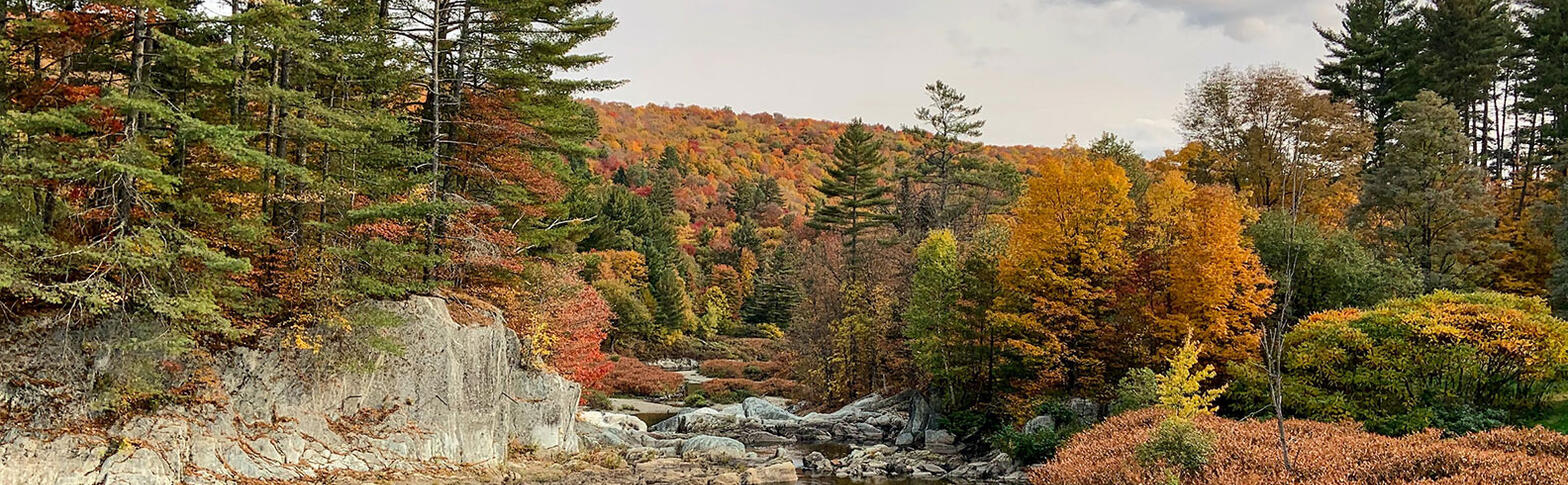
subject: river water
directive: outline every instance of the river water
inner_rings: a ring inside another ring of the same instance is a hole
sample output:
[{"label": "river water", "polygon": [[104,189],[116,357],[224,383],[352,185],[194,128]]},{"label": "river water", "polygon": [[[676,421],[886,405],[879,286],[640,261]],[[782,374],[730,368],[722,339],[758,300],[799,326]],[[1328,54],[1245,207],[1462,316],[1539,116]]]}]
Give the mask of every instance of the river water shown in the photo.
[{"label": "river water", "polygon": [[[938,485],[955,483],[947,480],[920,480],[908,478],[842,478],[831,476],[815,476],[802,472],[800,479],[797,483],[807,485]],[[792,451],[794,456],[804,456],[814,452],[819,452],[829,459],[838,459],[848,455],[852,449],[849,445],[831,442],[787,445],[786,449]],[[650,426],[676,415],[676,413],[638,413],[634,415]],[[801,464],[797,461],[797,467]]]}]

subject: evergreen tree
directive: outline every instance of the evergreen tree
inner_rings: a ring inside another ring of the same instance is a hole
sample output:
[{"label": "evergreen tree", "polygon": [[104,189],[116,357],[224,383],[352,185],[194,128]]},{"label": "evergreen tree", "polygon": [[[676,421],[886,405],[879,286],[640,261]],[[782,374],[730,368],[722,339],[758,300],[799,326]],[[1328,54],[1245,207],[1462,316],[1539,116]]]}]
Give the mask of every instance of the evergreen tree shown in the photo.
[{"label": "evergreen tree", "polygon": [[1495,145],[1491,144],[1492,120],[1488,112],[1494,89],[1502,75],[1504,61],[1512,55],[1516,27],[1508,11],[1508,3],[1504,0],[1436,0],[1421,12],[1425,36],[1423,50],[1419,57],[1423,88],[1431,90],[1452,104],[1458,111],[1464,134],[1473,140],[1475,155],[1483,154]]},{"label": "evergreen tree", "polygon": [[1541,121],[1536,130],[1535,139],[1546,162],[1563,166],[1563,157],[1568,154],[1568,0],[1524,0],[1525,12],[1521,22],[1525,34],[1522,39],[1522,54],[1526,61],[1524,81],[1519,88],[1522,99],[1520,109]]},{"label": "evergreen tree", "polygon": [[[1527,60],[1526,79],[1520,87],[1521,109],[1539,120],[1532,141],[1538,147],[1536,155],[1540,160],[1557,168],[1559,174],[1568,168],[1568,82],[1563,81],[1568,78],[1568,0],[1526,0],[1522,23],[1526,34],[1523,39],[1524,56]],[[1568,315],[1568,264],[1559,259],[1554,268],[1548,285],[1554,312],[1559,315]],[[1568,218],[1557,223],[1554,240],[1558,255],[1568,253]],[[1560,215],[1568,204],[1568,190],[1559,189],[1556,205]],[[1521,189],[1521,208],[1527,194]],[[1523,180],[1527,183],[1530,174],[1527,170]]]},{"label": "evergreen tree", "polygon": [[[905,232],[922,233],[930,227],[949,228],[958,216],[949,203],[964,182],[963,172],[976,168],[983,163],[975,158],[982,145],[969,139],[981,136],[985,121],[976,118],[983,108],[966,105],[966,96],[940,80],[925,86],[931,104],[917,109],[916,117],[927,125],[928,129],[906,129],[923,139],[917,150],[914,167],[902,167],[898,176],[900,183],[898,197],[900,217]],[[930,184],[929,191],[915,186],[916,182]]]},{"label": "evergreen tree", "polygon": [[1485,188],[1485,175],[1480,168],[1467,163],[1470,155],[1468,138],[1464,135],[1458,113],[1432,91],[1422,91],[1416,99],[1399,104],[1399,119],[1391,128],[1392,144],[1384,162],[1367,173],[1360,204],[1352,210],[1352,219],[1367,230],[1372,237],[1387,253],[1416,267],[1421,273],[1423,290],[1470,287],[1480,283],[1496,245],[1490,235],[1495,224],[1490,197]]},{"label": "evergreen tree", "polygon": [[1414,0],[1350,0],[1339,8],[1345,16],[1339,31],[1316,27],[1329,51],[1327,59],[1319,62],[1315,82],[1316,86],[1329,92],[1338,100],[1351,101],[1373,128],[1374,144],[1368,165],[1375,165],[1386,151],[1388,126],[1392,123],[1396,104],[1414,97],[1418,90],[1415,59],[1420,50],[1420,27]]},{"label": "evergreen tree", "polygon": [[795,277],[800,263],[797,251],[789,245],[782,245],[774,250],[767,263],[756,276],[752,298],[747,300],[742,307],[742,317],[745,322],[752,325],[772,325],[779,328],[787,327],[794,314],[794,308],[801,298],[801,290]]},{"label": "evergreen tree", "polygon": [[884,161],[880,152],[881,144],[873,139],[873,135],[859,120],[855,120],[838,139],[834,151],[835,163],[829,167],[818,189],[828,200],[815,211],[807,225],[818,230],[836,232],[846,238],[845,245],[852,280],[857,278],[864,264],[860,243],[861,235],[892,224],[896,216],[886,213],[886,209],[894,203],[887,196],[889,188],[882,185],[881,167]]},{"label": "evergreen tree", "polygon": [[1134,199],[1138,199],[1153,181],[1153,177],[1150,173],[1145,159],[1137,151],[1130,142],[1112,133],[1104,133],[1090,145],[1089,150],[1095,155],[1111,159],[1124,169],[1131,185],[1129,196]]}]

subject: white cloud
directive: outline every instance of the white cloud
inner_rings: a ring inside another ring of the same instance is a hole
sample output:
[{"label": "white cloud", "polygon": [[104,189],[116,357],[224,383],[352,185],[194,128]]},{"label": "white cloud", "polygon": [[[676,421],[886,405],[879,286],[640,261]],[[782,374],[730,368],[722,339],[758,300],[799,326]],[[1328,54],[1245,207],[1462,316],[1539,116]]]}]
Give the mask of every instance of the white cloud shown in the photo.
[{"label": "white cloud", "polygon": [[1108,7],[1133,7],[1143,9],[1169,11],[1180,13],[1186,22],[1195,26],[1207,28],[1217,28],[1233,39],[1245,42],[1260,40],[1277,32],[1281,24],[1310,23],[1323,13],[1321,2],[1297,0],[1041,0],[1043,4],[1076,3]]}]

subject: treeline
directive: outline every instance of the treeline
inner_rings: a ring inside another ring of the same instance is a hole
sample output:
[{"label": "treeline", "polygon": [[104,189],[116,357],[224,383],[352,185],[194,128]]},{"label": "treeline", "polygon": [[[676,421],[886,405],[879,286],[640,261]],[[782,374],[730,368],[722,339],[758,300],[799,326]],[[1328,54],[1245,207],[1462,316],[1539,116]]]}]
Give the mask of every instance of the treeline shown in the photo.
[{"label": "treeline", "polygon": [[99,384],[103,406],[119,410],[178,398],[191,372],[210,362],[210,352],[236,345],[295,347],[344,360],[397,349],[377,331],[393,321],[351,305],[367,299],[397,299],[418,293],[446,294],[463,318],[504,312],[508,323],[562,370],[586,381],[605,370],[599,347],[611,315],[602,299],[576,275],[571,238],[591,222],[571,219],[566,203],[573,195],[598,182],[586,163],[596,152],[585,145],[598,134],[595,113],[574,98],[616,84],[569,75],[606,59],[577,47],[610,31],[616,20],[592,9],[595,1],[184,1],[64,2],[28,0],[6,3],[0,21],[4,62],[0,152],[0,300],[9,332],[83,328],[84,348],[109,352],[118,362]]}]

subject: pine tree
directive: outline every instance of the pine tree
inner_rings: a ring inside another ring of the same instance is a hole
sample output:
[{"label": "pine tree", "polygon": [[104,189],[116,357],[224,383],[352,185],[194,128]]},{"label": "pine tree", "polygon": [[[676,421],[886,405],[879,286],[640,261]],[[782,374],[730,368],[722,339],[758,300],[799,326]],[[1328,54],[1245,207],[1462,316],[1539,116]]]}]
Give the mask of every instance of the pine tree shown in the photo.
[{"label": "pine tree", "polygon": [[1495,224],[1490,197],[1485,188],[1485,175],[1480,168],[1469,164],[1469,140],[1464,134],[1459,116],[1453,107],[1431,91],[1422,91],[1416,99],[1399,104],[1399,119],[1391,128],[1392,144],[1384,163],[1367,173],[1360,204],[1352,210],[1352,220],[1364,227],[1389,255],[1407,261],[1421,271],[1424,289],[1461,288],[1477,284],[1495,248],[1491,233]]},{"label": "pine tree", "polygon": [[873,139],[873,135],[858,119],[852,122],[836,143],[834,151],[835,163],[829,167],[818,189],[827,199],[815,212],[807,224],[814,229],[835,232],[846,238],[845,245],[852,280],[857,279],[865,264],[860,240],[862,235],[892,224],[897,217],[885,212],[894,202],[886,196],[890,189],[882,184],[881,166],[885,163],[880,152],[881,144]]},{"label": "pine tree", "polygon": [[1526,61],[1524,81],[1519,88],[1522,99],[1520,109],[1542,121],[1536,129],[1535,141],[1542,150],[1544,162],[1564,166],[1563,156],[1568,156],[1568,80],[1568,38],[1568,0],[1525,0],[1526,9],[1521,22],[1525,34],[1522,40],[1522,54]]},{"label": "pine tree", "polygon": [[[966,105],[966,96],[940,80],[924,86],[931,104],[917,109],[916,118],[925,123],[928,127],[905,129],[923,139],[916,153],[913,167],[903,167],[899,174],[899,211],[905,232],[923,233],[929,227],[950,228],[957,216],[949,201],[964,182],[963,172],[974,169],[982,163],[975,158],[981,146],[970,139],[981,136],[985,121],[976,118],[983,108]],[[929,191],[916,187],[915,182],[930,184]]]},{"label": "pine tree", "polygon": [[1422,52],[1418,59],[1423,87],[1431,90],[1452,104],[1459,112],[1463,133],[1472,139],[1474,154],[1481,155],[1494,146],[1489,142],[1493,129],[1487,108],[1493,95],[1493,89],[1503,74],[1503,62],[1512,54],[1517,27],[1508,11],[1508,3],[1504,0],[1437,0],[1421,12],[1425,38]]},{"label": "pine tree", "polygon": [[[1526,34],[1523,39],[1524,56],[1527,60],[1526,81],[1520,86],[1521,110],[1531,114],[1540,122],[1533,134],[1533,141],[1538,147],[1537,157],[1543,162],[1557,168],[1558,174],[1568,169],[1568,82],[1563,81],[1568,78],[1568,0],[1526,0],[1526,13],[1522,21]],[[1568,262],[1558,259],[1548,283],[1553,308],[1557,315],[1568,315]],[[1568,252],[1568,218],[1557,223],[1554,239],[1558,255]],[[1568,190],[1559,189],[1556,205],[1560,214],[1568,204]],[[1520,206],[1521,210],[1527,196],[1524,185],[1521,189]],[[1528,170],[1522,180],[1528,184]]]},{"label": "pine tree", "polygon": [[1345,16],[1339,31],[1316,27],[1330,51],[1326,60],[1320,61],[1315,80],[1316,86],[1329,92],[1338,100],[1353,102],[1361,114],[1373,126],[1374,144],[1368,165],[1375,165],[1386,151],[1388,126],[1392,123],[1396,104],[1414,97],[1418,90],[1415,59],[1420,50],[1420,29],[1415,2],[1411,0],[1350,0],[1339,8]]},{"label": "pine tree", "polygon": [[774,250],[767,263],[755,278],[753,296],[742,305],[742,317],[745,322],[752,325],[772,325],[779,328],[787,327],[793,318],[794,308],[801,298],[801,290],[795,278],[800,262],[798,252],[789,245],[783,245]]}]

